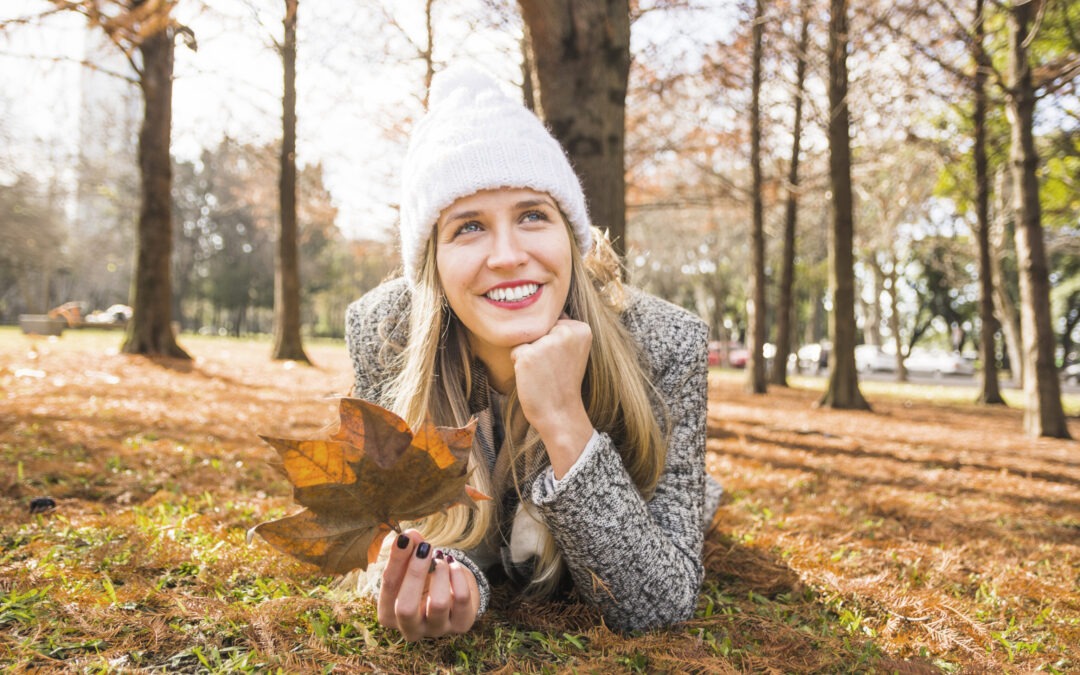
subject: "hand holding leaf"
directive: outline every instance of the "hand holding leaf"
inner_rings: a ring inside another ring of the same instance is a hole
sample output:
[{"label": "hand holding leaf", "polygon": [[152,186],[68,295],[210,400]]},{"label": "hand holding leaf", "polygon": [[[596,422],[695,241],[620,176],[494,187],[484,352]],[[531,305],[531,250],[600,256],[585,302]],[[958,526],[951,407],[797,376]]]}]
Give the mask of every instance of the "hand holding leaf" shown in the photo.
[{"label": "hand holding leaf", "polygon": [[327,440],[300,440],[260,437],[277,450],[281,458],[281,469],[294,487],[294,501],[308,508],[290,516],[257,525],[249,531],[248,540],[257,533],[272,546],[299,559],[319,566],[327,574],[342,574],[358,567],[364,569],[377,557],[383,537],[403,521],[419,519],[458,504],[470,505],[488,497],[467,485],[469,456],[476,423],[460,429],[443,428],[426,423],[414,434],[395,414],[362,399],[342,398],[340,404],[340,426]]}]

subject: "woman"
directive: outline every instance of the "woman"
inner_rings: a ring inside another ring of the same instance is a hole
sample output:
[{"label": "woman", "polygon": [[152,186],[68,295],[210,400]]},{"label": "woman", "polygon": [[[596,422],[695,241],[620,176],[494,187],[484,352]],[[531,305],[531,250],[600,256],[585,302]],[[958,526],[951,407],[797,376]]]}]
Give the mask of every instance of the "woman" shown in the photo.
[{"label": "woman", "polygon": [[612,628],[636,629],[667,625],[692,615],[703,572],[701,554],[703,530],[715,511],[720,488],[704,474],[706,395],[706,328],[698,318],[661,300],[621,286],[611,248],[590,225],[581,186],[560,146],[532,113],[503,94],[493,79],[473,68],[452,68],[435,76],[428,113],[414,131],[404,165],[400,232],[405,278],[387,282],[350,306],[347,317],[348,344],[355,371],[354,394],[392,409],[415,429],[427,415],[439,425],[462,426],[477,419],[470,481],[494,500],[425,519],[384,546],[385,565],[368,567],[378,594],[378,619],[411,640],[467,631],[487,606],[491,574],[504,575],[527,595],[547,597],[572,587],[581,600],[597,605]]}]

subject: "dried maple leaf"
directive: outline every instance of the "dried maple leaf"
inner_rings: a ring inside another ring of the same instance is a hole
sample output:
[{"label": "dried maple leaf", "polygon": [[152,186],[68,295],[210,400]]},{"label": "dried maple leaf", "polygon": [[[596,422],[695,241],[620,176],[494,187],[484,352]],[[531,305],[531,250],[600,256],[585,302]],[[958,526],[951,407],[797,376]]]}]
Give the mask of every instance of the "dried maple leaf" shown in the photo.
[{"label": "dried maple leaf", "polygon": [[459,429],[439,427],[426,423],[414,434],[403,420],[385,409],[361,399],[343,398],[340,402],[340,426],[328,439],[298,440],[259,436],[278,451],[281,461],[279,468],[294,486],[294,500],[306,508],[296,514],[257,525],[249,531],[248,540],[257,533],[272,546],[299,559],[319,566],[327,574],[342,574],[358,567],[363,569],[376,558],[383,538],[402,521],[419,519],[458,504],[473,505],[473,501],[489,498],[466,484],[468,461],[476,422]]}]

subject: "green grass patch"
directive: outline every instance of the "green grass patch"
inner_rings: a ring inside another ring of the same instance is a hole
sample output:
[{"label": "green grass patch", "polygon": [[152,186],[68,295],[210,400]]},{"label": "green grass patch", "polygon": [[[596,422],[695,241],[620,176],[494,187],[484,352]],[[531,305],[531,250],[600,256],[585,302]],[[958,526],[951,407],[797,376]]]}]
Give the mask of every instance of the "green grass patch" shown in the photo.
[{"label": "green grass patch", "polygon": [[[378,623],[372,600],[343,595],[334,580],[244,537],[250,526],[294,510],[288,484],[265,463],[274,454],[256,436],[262,432],[299,436],[321,430],[336,414],[333,396],[348,387],[350,364],[340,341],[310,341],[311,368],[269,361],[268,339],[180,336],[195,358],[193,364],[120,355],[120,332],[71,330],[56,340],[29,338],[11,328],[0,328],[0,462],[10,470],[0,475],[0,670],[16,672],[188,672],[211,673],[435,672],[608,673],[701,672],[865,673],[870,672],[1068,672],[1080,667],[1079,560],[1075,549],[1080,480],[1071,443],[1031,441],[1020,433],[1017,411],[976,409],[975,388],[863,382],[863,391],[887,413],[871,415],[813,409],[824,379],[793,377],[793,387],[757,397],[743,393],[743,371],[713,372],[707,462],[728,492],[714,530],[705,541],[705,579],[693,617],[672,628],[625,634],[608,629],[594,609],[572,602],[534,603],[500,589],[493,607],[468,634],[410,644]],[[30,514],[30,501],[46,495],[56,501],[56,509]]]}]

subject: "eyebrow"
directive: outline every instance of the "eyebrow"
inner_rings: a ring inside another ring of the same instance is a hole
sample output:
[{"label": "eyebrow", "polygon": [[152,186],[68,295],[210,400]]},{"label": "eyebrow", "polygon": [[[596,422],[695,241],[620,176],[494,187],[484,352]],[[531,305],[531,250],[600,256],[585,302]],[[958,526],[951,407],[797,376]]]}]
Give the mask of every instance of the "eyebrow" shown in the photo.
[{"label": "eyebrow", "polygon": [[539,199],[534,199],[524,200],[516,203],[514,209],[531,208],[537,206],[547,206],[555,208],[555,206],[550,200],[538,198]]},{"label": "eyebrow", "polygon": [[[516,210],[532,208],[539,206],[547,206],[551,208],[556,208],[553,202],[548,199],[538,198],[524,200],[517,202],[512,208]],[[454,213],[447,217],[445,221],[447,223],[453,222],[458,220],[474,218],[479,216],[482,212],[475,210],[468,210]]]},{"label": "eyebrow", "polygon": [[463,211],[452,214],[445,219],[446,223],[452,222],[458,220],[465,219],[474,218],[478,216],[480,212],[474,210],[472,211]]}]

